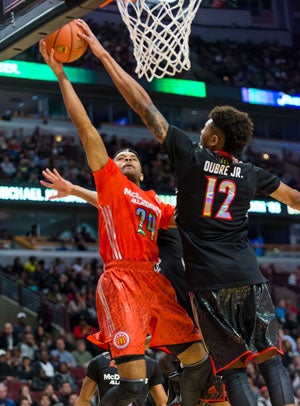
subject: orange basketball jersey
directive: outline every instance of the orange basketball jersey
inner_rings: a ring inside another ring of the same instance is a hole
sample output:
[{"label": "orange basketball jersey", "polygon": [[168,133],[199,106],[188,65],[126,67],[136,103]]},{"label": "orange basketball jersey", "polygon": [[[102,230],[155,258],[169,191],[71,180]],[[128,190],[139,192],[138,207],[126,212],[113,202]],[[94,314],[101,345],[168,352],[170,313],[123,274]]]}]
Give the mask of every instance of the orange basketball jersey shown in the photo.
[{"label": "orange basketball jersey", "polygon": [[158,262],[158,249],[156,243],[158,228],[168,228],[169,224],[174,212],[174,206],[163,203],[154,191],[145,191],[126,178],[112,159],[109,159],[105,167],[100,170],[93,173],[98,195],[99,226],[100,254],[105,264],[117,260],[146,261]]}]

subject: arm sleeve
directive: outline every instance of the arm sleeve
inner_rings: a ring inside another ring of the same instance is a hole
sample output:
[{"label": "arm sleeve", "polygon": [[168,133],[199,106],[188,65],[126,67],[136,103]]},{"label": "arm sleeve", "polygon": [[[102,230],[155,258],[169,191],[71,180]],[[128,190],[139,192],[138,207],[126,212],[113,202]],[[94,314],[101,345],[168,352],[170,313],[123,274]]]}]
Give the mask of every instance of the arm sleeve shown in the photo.
[{"label": "arm sleeve", "polygon": [[254,168],[257,173],[257,192],[263,194],[267,196],[271,194],[278,188],[280,184],[280,180],[277,175],[275,175],[271,174],[262,168],[258,167],[255,166]]},{"label": "arm sleeve", "polygon": [[193,143],[186,132],[178,128],[173,126],[169,126],[165,140],[163,145],[165,146],[170,160],[178,176],[183,173],[188,169],[191,162],[193,158],[193,154],[194,150]]},{"label": "arm sleeve", "polygon": [[99,366],[95,360],[91,360],[89,364],[88,365],[87,369],[86,376],[93,380],[94,382],[98,383],[100,376],[100,370]]}]

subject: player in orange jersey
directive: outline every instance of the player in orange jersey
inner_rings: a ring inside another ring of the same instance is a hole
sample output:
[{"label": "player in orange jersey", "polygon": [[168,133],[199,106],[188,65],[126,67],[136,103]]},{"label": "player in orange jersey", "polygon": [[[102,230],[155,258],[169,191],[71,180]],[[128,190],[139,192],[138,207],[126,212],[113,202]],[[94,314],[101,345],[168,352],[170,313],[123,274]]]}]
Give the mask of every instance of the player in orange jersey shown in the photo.
[{"label": "player in orange jersey", "polygon": [[152,335],[151,346],[166,347],[175,354],[184,366],[181,381],[182,406],[195,406],[202,389],[211,373],[211,364],[207,353],[201,340],[201,335],[183,308],[177,303],[172,285],[161,273],[155,271],[155,265],[158,260],[158,250],[156,242],[158,228],[168,228],[173,215],[173,207],[161,202],[158,196],[152,191],[145,192],[138,185],[143,176],[139,159],[133,150],[122,150],[113,160],[109,158],[102,139],[90,120],[81,102],[64,72],[63,65],[54,59],[54,50],[47,54],[45,41],[40,40],[40,51],[46,63],[50,66],[57,77],[67,110],[76,128],[85,151],[90,168],[93,172],[98,199],[100,254],[106,266],[97,286],[96,302],[100,332],[94,337],[97,344],[108,349],[118,365],[120,384],[107,392],[101,401],[101,406],[126,406],[138,398],[147,386],[144,342],[148,332]]}]

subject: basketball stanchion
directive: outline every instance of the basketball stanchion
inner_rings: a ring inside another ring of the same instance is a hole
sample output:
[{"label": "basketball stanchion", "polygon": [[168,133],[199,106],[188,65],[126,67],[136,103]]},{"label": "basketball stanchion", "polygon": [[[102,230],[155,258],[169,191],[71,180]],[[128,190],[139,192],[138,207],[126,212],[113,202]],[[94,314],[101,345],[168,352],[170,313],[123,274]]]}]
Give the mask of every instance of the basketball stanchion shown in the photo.
[{"label": "basketball stanchion", "polygon": [[133,1],[127,0],[116,0],[123,21],[127,27],[134,47],[133,52],[137,63],[136,72],[139,78],[145,76],[148,81],[152,81],[154,77],[161,78],[167,75],[172,76],[184,70],[189,70],[191,66],[189,55],[189,38],[191,31],[191,25],[202,0],[137,0]]}]

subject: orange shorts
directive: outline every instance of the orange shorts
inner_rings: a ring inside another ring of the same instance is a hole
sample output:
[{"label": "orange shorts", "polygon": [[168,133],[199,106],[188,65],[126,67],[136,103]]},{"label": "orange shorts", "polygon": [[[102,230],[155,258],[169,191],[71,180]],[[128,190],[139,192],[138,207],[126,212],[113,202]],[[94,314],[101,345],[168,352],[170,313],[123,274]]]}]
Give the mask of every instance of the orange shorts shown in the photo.
[{"label": "orange shorts", "polygon": [[199,341],[202,337],[185,310],[177,303],[175,291],[168,279],[154,270],[154,265],[148,262],[128,261],[114,261],[105,267],[105,271],[101,276],[98,283],[96,295],[96,306],[100,331],[88,338],[102,348],[109,349],[113,358],[128,355],[145,354],[145,339],[148,332],[152,335],[150,347],[162,347],[169,345]]}]

